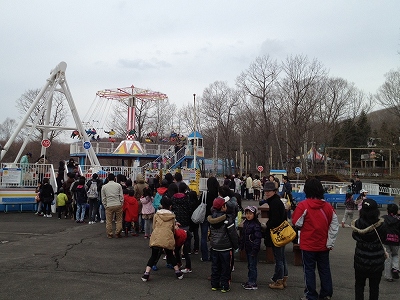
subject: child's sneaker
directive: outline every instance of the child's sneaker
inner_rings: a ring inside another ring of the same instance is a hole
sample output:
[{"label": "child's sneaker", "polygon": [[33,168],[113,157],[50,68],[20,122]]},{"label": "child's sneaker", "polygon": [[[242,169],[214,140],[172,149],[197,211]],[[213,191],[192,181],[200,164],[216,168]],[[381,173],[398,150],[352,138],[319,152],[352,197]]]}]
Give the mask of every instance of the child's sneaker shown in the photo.
[{"label": "child's sneaker", "polygon": [[181,269],[181,272],[185,274],[188,273],[192,273],[192,269],[188,268],[183,268],[185,269]]},{"label": "child's sneaker", "polygon": [[153,265],[152,268],[153,271],[158,271],[159,270],[157,266],[158,265]]},{"label": "child's sneaker", "polygon": [[183,279],[183,273],[180,271],[176,272],[175,274],[178,280],[179,278],[179,280]]},{"label": "child's sneaker", "polygon": [[141,276],[142,281],[146,282],[147,281],[149,280],[149,274],[145,274],[147,273],[143,274],[142,278]]},{"label": "child's sneaker", "polygon": [[257,284],[245,283],[247,284],[243,285],[243,288],[247,290],[256,290],[258,289]]},{"label": "child's sneaker", "polygon": [[399,271],[396,269],[392,268],[392,275],[393,279],[399,279]]},{"label": "child's sneaker", "polygon": [[221,290],[222,293],[225,293],[230,291],[230,288],[228,287],[222,287]]},{"label": "child's sneaker", "polygon": [[212,287],[211,289],[212,291],[216,291],[220,288],[214,287]]}]

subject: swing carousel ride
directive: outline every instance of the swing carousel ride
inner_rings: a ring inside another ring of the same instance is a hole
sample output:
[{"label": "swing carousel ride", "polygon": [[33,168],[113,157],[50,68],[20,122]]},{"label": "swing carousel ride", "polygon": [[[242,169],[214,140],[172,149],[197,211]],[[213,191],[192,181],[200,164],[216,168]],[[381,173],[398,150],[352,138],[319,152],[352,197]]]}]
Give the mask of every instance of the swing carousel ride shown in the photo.
[{"label": "swing carousel ride", "polygon": [[[140,100],[141,102],[154,101],[161,101],[167,99],[167,95],[162,93],[136,87],[132,86],[124,88],[107,89],[96,92],[96,97],[89,110],[82,122],[86,128],[85,133],[89,137],[98,158],[114,158],[124,160],[124,164],[132,166],[135,159],[141,165],[140,161],[147,163],[146,166],[152,168],[159,168],[162,166],[175,164],[183,160],[176,157],[179,151],[179,158],[185,157],[190,160],[190,153],[186,151],[185,143],[187,138],[179,134],[172,130],[168,137],[159,136],[159,132],[153,131],[149,132],[143,139],[144,143],[140,143],[137,139],[135,124],[136,124],[136,106]],[[117,141],[115,127],[109,130],[105,130],[106,126],[114,126],[117,122],[110,120],[111,111],[115,111],[113,104],[121,104],[122,110],[119,110],[118,120],[125,119],[122,114],[127,113],[126,124],[126,128],[118,130],[120,136],[123,135],[124,137],[115,148]],[[70,155],[77,158],[84,163],[85,153],[81,143],[74,143],[71,147]],[[71,132],[71,138],[80,137],[79,131],[75,130]],[[108,134],[108,139],[99,137],[103,132]],[[193,142],[189,137],[189,143]]]}]

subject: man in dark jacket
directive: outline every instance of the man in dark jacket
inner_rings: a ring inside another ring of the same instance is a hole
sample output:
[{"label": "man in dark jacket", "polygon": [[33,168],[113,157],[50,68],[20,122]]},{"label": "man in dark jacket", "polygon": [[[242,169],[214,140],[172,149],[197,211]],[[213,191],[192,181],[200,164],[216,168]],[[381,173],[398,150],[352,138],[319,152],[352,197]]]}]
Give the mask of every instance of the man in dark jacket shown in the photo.
[{"label": "man in dark jacket", "polygon": [[227,207],[224,198],[218,197],[213,202],[212,213],[207,219],[210,224],[210,242],[212,250],[211,255],[212,264],[211,285],[213,291],[220,289],[223,292],[228,292],[230,289],[229,283],[231,276],[231,261],[234,250],[238,249],[238,235],[236,230],[233,216],[226,214]]},{"label": "man in dark jacket", "polygon": [[[269,218],[266,224],[267,228],[267,233],[272,229],[279,226],[283,222],[287,219],[285,207],[278,194],[276,186],[273,181],[267,181],[264,186],[264,191],[266,200],[259,201],[260,206],[267,202],[269,209]],[[275,271],[272,277],[273,283],[269,283],[269,287],[273,289],[283,289],[286,285],[286,281],[288,277],[288,272],[287,265],[285,257],[285,246],[281,247],[276,247],[272,242],[270,235],[266,233],[264,243],[265,241],[266,246],[272,246],[275,262]]]},{"label": "man in dark jacket", "polygon": [[[97,173],[94,173],[91,179],[87,182],[86,187],[88,195],[89,205],[89,224],[93,224],[96,223],[96,216],[98,216],[98,220],[100,220],[99,209],[99,203],[101,192],[102,184],[102,180],[99,179]],[[93,182],[93,186],[97,187],[95,193],[91,188]]]}]

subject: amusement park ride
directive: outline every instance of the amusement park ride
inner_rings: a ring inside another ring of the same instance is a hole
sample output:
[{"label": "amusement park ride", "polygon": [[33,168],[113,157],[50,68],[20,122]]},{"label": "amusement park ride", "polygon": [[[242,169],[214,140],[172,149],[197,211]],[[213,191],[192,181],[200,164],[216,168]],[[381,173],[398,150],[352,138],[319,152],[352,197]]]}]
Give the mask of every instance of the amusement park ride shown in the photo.
[{"label": "amusement park ride", "polygon": [[[159,144],[142,144],[136,140],[135,119],[135,112],[137,101],[160,101],[167,98],[166,94],[138,88],[133,86],[125,88],[109,89],[97,92],[96,96],[103,99],[124,102],[127,106],[127,118],[126,139],[122,140],[117,147],[113,146],[116,141],[113,137],[115,133],[113,129],[104,132],[109,134],[109,141],[103,143],[99,141],[95,128],[85,129],[84,124],[80,118],[73,100],[65,75],[67,64],[61,61],[50,73],[50,75],[14,132],[1,150],[0,159],[0,207],[5,207],[5,212],[9,204],[19,206],[22,211],[22,205],[34,205],[34,191],[39,179],[39,165],[32,164],[25,168],[19,161],[34,132],[38,128],[42,129],[41,155],[46,155],[46,150],[50,147],[49,132],[53,130],[64,130],[71,131],[71,139],[78,135],[79,141],[70,145],[70,156],[79,158],[80,173],[88,178],[96,171],[102,179],[110,171],[116,174],[124,172],[133,178],[139,171],[147,176],[161,173],[162,168],[166,172],[173,172],[178,168],[192,185],[195,184],[198,191],[199,173],[199,166],[196,162],[196,155],[199,161],[205,158],[202,137],[198,132],[191,133],[186,139],[187,145],[180,147],[179,152],[173,145]],[[53,95],[55,91],[63,93],[66,99],[76,127],[55,126],[50,124]],[[27,129],[27,135],[13,163],[3,162],[3,158],[14,142],[22,129]],[[47,170],[41,175],[48,178],[55,189],[55,177],[54,166],[50,164],[43,164],[42,170]],[[99,159],[104,157],[108,158],[121,159],[120,167],[102,166]],[[28,119],[37,107],[42,107],[33,121],[30,125]],[[39,124],[39,117],[44,115],[43,125]],[[153,132],[147,137],[150,139],[154,138],[155,132]],[[86,165],[86,158],[89,158],[90,165]],[[97,111],[102,109],[96,106]],[[134,168],[136,173],[131,172]]]},{"label": "amusement park ride", "polygon": [[[76,143],[71,144],[70,155],[79,159],[79,164],[85,165],[88,157],[91,167],[101,168],[100,158],[104,157],[121,159],[125,160],[125,164],[133,165],[133,160],[147,162],[147,166],[160,168],[161,165],[166,163],[166,156],[171,164],[172,149],[171,145],[143,145],[136,140],[135,119],[135,115],[136,105],[138,101],[161,101],[167,99],[167,95],[159,92],[138,88],[133,85],[125,88],[107,89],[97,92],[96,96],[102,99],[113,101],[124,102],[127,106],[127,116],[126,139],[122,140],[116,148],[114,145],[115,141],[114,137],[115,133],[113,129],[104,132],[109,134],[109,143],[103,143],[95,138],[96,132],[95,128],[85,129],[82,121],[79,116],[70,91],[65,74],[67,65],[65,62],[61,62],[51,71],[50,76],[31,105],[29,109],[10,138],[1,151],[0,162],[5,154],[16,138],[21,129],[25,128],[29,128],[28,135],[15,158],[14,163],[18,162],[23,152],[35,129],[40,127],[43,131],[41,155],[45,155],[48,146],[44,142],[48,140],[48,133],[52,130],[71,130],[71,138],[78,136],[80,140]],[[68,127],[49,125],[50,121],[52,102],[52,97],[55,90],[64,94],[69,106],[76,127],[72,128]],[[188,143],[193,145],[195,143],[200,146],[200,153],[196,153],[200,158],[204,157],[202,141],[202,137],[198,134],[188,138]],[[193,150],[188,147],[183,147],[185,151],[180,151],[185,158],[186,166],[197,167],[190,164],[192,160]],[[31,125],[27,123],[29,117],[42,99],[44,99],[44,103],[41,110]],[[39,117],[44,111],[45,117],[43,126],[39,124]],[[175,158],[175,164],[168,166],[173,168],[182,167]],[[152,139],[157,133],[153,132],[149,134],[148,139]],[[151,160],[154,160],[154,164],[150,164]],[[95,108],[99,111],[99,106]],[[163,156],[164,151],[167,154]],[[182,163],[182,158],[179,163]]]}]

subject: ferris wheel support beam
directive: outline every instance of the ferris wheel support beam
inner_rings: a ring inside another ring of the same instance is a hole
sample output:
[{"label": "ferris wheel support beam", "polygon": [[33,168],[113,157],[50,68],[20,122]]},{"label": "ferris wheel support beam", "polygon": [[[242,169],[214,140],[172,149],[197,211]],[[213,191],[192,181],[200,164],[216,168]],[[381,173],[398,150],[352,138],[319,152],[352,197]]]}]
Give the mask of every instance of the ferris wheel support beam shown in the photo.
[{"label": "ferris wheel support beam", "polygon": [[[83,141],[90,141],[90,140],[83,126],[79,116],[75,105],[72,96],[66,80],[64,77],[64,79],[60,84],[60,85],[63,89],[65,95],[67,99],[73,117],[78,130],[83,137]],[[87,150],[88,152],[88,157],[92,166],[100,166],[99,160],[98,159],[92,146]]]},{"label": "ferris wheel support beam", "polygon": [[[51,116],[52,96],[58,85],[60,85],[70,108],[76,125],[79,131],[84,138],[84,141],[89,141],[88,137],[77,112],[76,108],[65,77],[65,73],[67,65],[65,62],[61,62],[50,72],[50,76],[47,80],[46,83],[42,88],[14,132],[9,139],[1,151],[0,156],[0,162],[18,135],[24,127],[31,127],[27,137],[24,141],[19,152],[16,157],[14,163],[18,162],[30,138],[37,127],[43,127],[43,138],[47,138],[50,128],[55,129],[61,129],[64,127],[49,126],[50,116]],[[47,91],[47,95],[44,99],[44,104],[31,125],[27,124],[28,119],[34,110],[38,105],[43,96]],[[88,148],[88,156],[92,166],[100,166],[98,159],[92,147]],[[44,125],[38,125],[39,117],[42,113],[44,109],[46,109],[45,116]],[[46,149],[42,146],[41,154],[45,153]]]}]

